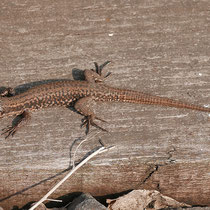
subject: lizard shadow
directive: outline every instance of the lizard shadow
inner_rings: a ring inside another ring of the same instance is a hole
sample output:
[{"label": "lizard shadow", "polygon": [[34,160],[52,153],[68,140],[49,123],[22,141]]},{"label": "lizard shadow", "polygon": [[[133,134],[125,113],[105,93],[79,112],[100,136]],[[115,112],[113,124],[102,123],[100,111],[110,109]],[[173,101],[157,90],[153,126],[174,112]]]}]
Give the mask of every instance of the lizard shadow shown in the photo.
[{"label": "lizard shadow", "polygon": [[[29,89],[43,84],[47,84],[52,82],[65,81],[73,81],[70,79],[49,79],[45,80],[40,80],[28,83],[25,83],[21,85],[19,85],[14,88],[15,92],[15,95],[22,93],[23,93]],[[80,69],[75,68],[73,69],[72,70],[72,75],[74,80],[85,80],[84,71]],[[4,91],[7,87],[3,86],[0,86],[0,93]]]}]

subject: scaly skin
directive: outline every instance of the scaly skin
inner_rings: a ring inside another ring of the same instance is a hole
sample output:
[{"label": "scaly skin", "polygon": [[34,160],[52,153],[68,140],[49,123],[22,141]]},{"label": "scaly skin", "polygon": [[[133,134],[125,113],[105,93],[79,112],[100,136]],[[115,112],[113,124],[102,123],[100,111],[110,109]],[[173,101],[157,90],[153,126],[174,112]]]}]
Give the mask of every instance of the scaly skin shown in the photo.
[{"label": "scaly skin", "polygon": [[84,70],[86,81],[59,81],[41,85],[32,88],[21,94],[8,97],[5,97],[13,94],[11,88],[7,88],[0,99],[0,118],[13,115],[20,116],[20,120],[15,124],[3,130],[7,136],[13,135],[17,130],[29,117],[29,112],[43,108],[55,106],[69,106],[72,102],[76,102],[74,108],[88,119],[83,123],[87,125],[87,133],[89,129],[89,125],[92,125],[104,130],[104,129],[98,126],[94,121],[95,118],[98,119],[90,107],[91,101],[115,101],[142,104],[158,105],[189,109],[207,112],[210,112],[210,108],[207,108],[178,101],[163,97],[154,96],[131,90],[127,90],[110,87],[103,83],[103,78],[101,75],[102,68],[109,62],[107,62],[99,67],[95,62],[96,71],[90,70]]}]

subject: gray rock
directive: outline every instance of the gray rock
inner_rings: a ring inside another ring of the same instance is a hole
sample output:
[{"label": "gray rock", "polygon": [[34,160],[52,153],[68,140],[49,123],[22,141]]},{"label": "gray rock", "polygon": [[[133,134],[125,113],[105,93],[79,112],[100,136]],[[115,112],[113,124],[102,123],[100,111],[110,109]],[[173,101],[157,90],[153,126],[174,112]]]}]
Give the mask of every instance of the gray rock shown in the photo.
[{"label": "gray rock", "polygon": [[101,204],[94,198],[89,194],[83,194],[81,195],[75,199],[73,201],[67,208],[67,210],[104,210],[107,208]]}]

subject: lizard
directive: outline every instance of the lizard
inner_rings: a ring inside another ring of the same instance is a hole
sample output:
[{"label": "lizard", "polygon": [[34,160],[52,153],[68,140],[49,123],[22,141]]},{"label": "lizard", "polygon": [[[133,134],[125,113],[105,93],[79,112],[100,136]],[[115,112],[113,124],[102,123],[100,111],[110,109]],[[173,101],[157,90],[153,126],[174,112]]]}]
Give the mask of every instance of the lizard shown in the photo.
[{"label": "lizard", "polygon": [[5,138],[14,135],[18,129],[24,125],[30,118],[30,112],[33,111],[48,107],[57,106],[70,106],[74,101],[74,109],[85,117],[82,122],[82,126],[86,125],[86,133],[88,133],[90,126],[94,126],[104,131],[108,131],[96,124],[95,120],[105,121],[97,117],[91,107],[93,101],[98,101],[107,102],[111,101],[116,102],[125,102],[139,104],[158,105],[202,111],[206,112],[210,112],[210,108],[204,107],[183,102],[165,97],[156,96],[133,90],[115,88],[115,87],[108,86],[104,83],[104,79],[108,77],[111,73],[104,76],[102,74],[103,68],[111,61],[108,61],[99,66],[95,61],[95,69],[88,69],[84,70],[85,80],[77,80],[55,81],[33,87],[20,94],[15,94],[13,89],[9,87],[0,93],[0,118],[15,115],[17,120],[13,120],[12,125],[8,126],[2,130],[2,135],[6,135]]}]

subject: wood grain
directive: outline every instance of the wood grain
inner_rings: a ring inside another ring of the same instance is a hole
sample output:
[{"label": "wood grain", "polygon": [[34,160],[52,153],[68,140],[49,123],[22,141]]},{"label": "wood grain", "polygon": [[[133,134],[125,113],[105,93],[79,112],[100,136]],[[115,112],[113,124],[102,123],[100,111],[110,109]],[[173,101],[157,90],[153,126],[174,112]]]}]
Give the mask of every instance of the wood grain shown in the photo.
[{"label": "wood grain", "polygon": [[[109,59],[113,62],[107,67],[107,72],[112,71],[112,76],[107,80],[107,84],[117,87],[134,89],[161,96],[165,96],[196,104],[209,106],[210,92],[210,13],[208,0],[194,1],[188,0],[182,1],[176,0],[172,1],[156,0],[126,1],[114,0],[106,1],[100,0],[74,1],[38,0],[34,1],[20,0],[11,1],[3,0],[0,3],[1,10],[0,17],[0,86],[11,86],[20,91],[31,86],[33,82],[51,79],[73,79],[72,73],[77,69],[94,68],[93,61],[102,63]],[[78,154],[80,158],[97,145],[100,137],[106,145],[116,145],[116,149],[97,157],[82,168],[54,194],[54,198],[73,192],[89,192],[94,196],[112,194],[131,189],[157,189],[162,193],[180,201],[193,205],[210,205],[210,123],[208,114],[199,112],[180,109],[118,103],[96,104],[95,108],[98,116],[108,121],[103,125],[110,133],[100,133],[82,147]],[[82,116],[65,108],[55,108],[43,110],[33,113],[31,122],[21,130],[12,139],[6,140],[1,136],[0,163],[0,206],[6,209],[10,209],[14,206],[21,207],[30,201],[39,200],[63,175],[41,182],[67,168],[70,160],[69,153],[72,142],[79,137],[84,136],[84,129],[80,128]],[[1,119],[1,129],[9,124],[12,119]]]}]

